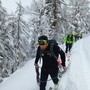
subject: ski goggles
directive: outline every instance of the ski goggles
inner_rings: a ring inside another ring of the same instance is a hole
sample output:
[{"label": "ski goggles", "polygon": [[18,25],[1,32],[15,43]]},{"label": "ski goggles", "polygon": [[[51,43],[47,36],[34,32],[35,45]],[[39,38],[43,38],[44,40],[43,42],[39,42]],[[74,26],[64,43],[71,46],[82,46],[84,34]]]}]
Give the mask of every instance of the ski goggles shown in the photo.
[{"label": "ski goggles", "polygon": [[49,42],[47,40],[38,40],[39,45],[45,45]]}]

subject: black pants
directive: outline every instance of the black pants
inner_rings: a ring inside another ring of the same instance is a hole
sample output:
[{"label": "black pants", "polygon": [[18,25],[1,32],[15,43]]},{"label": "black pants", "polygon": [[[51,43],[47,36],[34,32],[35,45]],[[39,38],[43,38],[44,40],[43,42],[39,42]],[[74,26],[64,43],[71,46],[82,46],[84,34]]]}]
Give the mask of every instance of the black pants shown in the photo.
[{"label": "black pants", "polygon": [[58,82],[58,77],[57,79],[58,73],[58,68],[57,68],[53,70],[53,69],[49,71],[47,71],[47,70],[42,68],[41,73],[41,77],[40,90],[46,90],[46,86],[48,77],[50,74],[52,81],[53,79],[54,84],[57,84]]},{"label": "black pants", "polygon": [[66,52],[65,50],[66,54],[69,50],[69,53],[72,47],[72,44],[66,43]]},{"label": "black pants", "polygon": [[39,68],[35,68],[36,72],[36,78],[38,84],[39,82]]}]

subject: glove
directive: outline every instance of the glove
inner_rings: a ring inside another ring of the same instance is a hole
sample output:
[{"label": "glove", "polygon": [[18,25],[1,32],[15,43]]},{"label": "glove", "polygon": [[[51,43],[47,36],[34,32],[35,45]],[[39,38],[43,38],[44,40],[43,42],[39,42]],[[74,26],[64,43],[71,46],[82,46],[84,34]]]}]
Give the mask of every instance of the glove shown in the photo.
[{"label": "glove", "polygon": [[62,63],[60,57],[57,62],[58,64],[59,67]]},{"label": "glove", "polygon": [[38,64],[34,64],[35,68],[39,68]]},{"label": "glove", "polygon": [[58,63],[58,68],[60,68],[62,63],[60,58],[59,60],[58,58],[57,65]]}]

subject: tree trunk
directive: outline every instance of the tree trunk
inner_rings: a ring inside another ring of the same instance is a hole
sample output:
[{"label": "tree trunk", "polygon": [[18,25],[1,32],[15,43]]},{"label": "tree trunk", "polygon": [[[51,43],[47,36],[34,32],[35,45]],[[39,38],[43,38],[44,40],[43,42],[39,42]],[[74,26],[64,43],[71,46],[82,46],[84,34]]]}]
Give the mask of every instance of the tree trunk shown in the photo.
[{"label": "tree trunk", "polygon": [[47,17],[49,21],[49,27],[50,25],[49,34],[49,38],[52,38],[57,39],[58,38],[57,33],[58,35],[58,30],[60,29],[57,28],[58,24],[58,20],[57,16],[58,12],[60,12],[57,5],[57,3],[58,5],[57,0],[46,0],[47,12],[48,10],[47,16],[49,17]]}]

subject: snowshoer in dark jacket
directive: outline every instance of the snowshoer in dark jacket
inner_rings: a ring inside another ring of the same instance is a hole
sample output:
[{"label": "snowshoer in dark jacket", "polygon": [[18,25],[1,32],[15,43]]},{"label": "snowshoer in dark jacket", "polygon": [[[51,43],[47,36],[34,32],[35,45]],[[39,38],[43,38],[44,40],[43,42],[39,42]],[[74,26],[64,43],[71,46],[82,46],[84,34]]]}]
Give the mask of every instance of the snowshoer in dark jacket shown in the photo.
[{"label": "snowshoer in dark jacket", "polygon": [[[49,43],[48,38],[47,36],[43,35],[38,38],[39,47],[38,47],[35,61],[35,67],[38,68],[38,62],[41,57],[43,62],[42,65],[41,71],[40,84],[40,90],[47,90],[45,89],[48,77],[48,75],[50,75],[55,85],[59,84],[58,83],[58,80],[57,75],[58,77],[58,72],[59,68],[58,70],[58,64],[60,64],[60,61],[56,60],[56,59],[51,53],[50,49],[51,43]],[[63,68],[65,69],[63,70],[66,70],[65,61],[65,54],[61,48],[57,45],[54,45],[53,48],[53,50],[58,60],[59,53],[61,58]]]},{"label": "snowshoer in dark jacket", "polygon": [[79,33],[74,35],[75,39],[75,42],[79,40],[80,39],[82,39],[82,33]]}]

